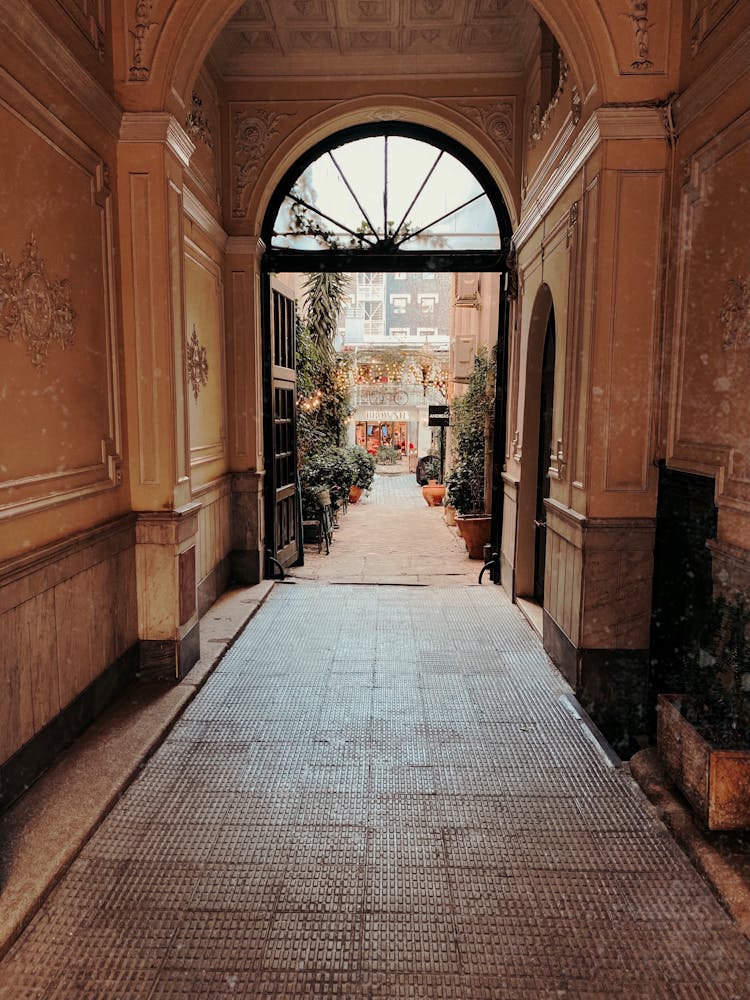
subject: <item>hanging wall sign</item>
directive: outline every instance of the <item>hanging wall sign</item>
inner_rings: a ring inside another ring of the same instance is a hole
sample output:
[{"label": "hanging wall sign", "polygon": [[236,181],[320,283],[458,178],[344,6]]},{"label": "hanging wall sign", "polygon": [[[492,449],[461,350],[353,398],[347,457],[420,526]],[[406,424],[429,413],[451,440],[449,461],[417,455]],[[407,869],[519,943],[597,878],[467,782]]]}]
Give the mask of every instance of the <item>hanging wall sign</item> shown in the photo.
[{"label": "hanging wall sign", "polygon": [[428,408],[428,426],[435,427],[439,427],[448,426],[450,421],[450,409],[449,405],[430,405]]}]

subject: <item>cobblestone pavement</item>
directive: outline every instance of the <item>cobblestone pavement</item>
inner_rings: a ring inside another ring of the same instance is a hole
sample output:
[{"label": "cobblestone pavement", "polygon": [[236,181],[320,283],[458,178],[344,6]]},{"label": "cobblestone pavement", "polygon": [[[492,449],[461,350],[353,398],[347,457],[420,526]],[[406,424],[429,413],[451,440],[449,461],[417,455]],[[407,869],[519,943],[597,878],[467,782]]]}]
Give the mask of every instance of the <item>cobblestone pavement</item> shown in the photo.
[{"label": "cobblestone pavement", "polygon": [[658,821],[625,770],[611,765],[570,708],[570,690],[545,657],[535,633],[498,588],[336,584],[300,580],[276,587],[158,750],[82,851],[0,967],[1,1000],[208,998],[356,998],[360,1000],[486,1000],[493,998],[750,998],[750,948]]},{"label": "cobblestone pavement", "polygon": [[428,508],[413,474],[376,475],[372,489],[355,505],[349,505],[347,514],[339,516],[340,527],[335,532],[330,554],[318,553],[316,544],[305,546],[305,565],[291,570],[295,578],[343,583],[395,583],[416,585],[463,586],[476,583],[482,562],[469,559],[463,542],[455,529],[446,527],[442,507]]}]

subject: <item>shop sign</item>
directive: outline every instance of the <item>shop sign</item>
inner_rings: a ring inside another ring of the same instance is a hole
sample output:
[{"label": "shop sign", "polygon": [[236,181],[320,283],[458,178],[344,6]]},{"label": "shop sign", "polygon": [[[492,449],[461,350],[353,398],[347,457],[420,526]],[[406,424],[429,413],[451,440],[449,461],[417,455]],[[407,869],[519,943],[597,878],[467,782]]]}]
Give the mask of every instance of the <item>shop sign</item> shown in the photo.
[{"label": "shop sign", "polygon": [[384,421],[391,422],[404,422],[410,420],[407,411],[401,411],[381,409],[364,411],[362,416],[357,415],[357,419],[372,422]]},{"label": "shop sign", "polygon": [[449,405],[430,405],[428,408],[428,426],[437,427],[448,426],[450,421],[450,409]]}]

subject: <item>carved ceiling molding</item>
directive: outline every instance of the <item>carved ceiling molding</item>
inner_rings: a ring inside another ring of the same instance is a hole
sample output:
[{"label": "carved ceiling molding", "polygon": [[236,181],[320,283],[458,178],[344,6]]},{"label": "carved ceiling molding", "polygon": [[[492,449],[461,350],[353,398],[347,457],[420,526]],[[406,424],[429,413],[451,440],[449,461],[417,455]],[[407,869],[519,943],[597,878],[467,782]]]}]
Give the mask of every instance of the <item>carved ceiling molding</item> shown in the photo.
[{"label": "carved ceiling molding", "polygon": [[569,73],[569,63],[561,49],[559,55],[559,80],[557,88],[542,115],[540,103],[536,103],[532,110],[529,122],[528,133],[528,148],[533,150],[548,130],[552,115],[564,94]]},{"label": "carved ceiling molding", "polygon": [[185,128],[188,133],[193,137],[199,140],[210,149],[213,150],[213,138],[209,121],[202,108],[202,101],[197,93],[193,90],[192,97],[191,109],[186,117]]},{"label": "carved ceiling molding", "polygon": [[152,13],[154,6],[154,0],[135,0],[129,28],[132,45],[132,58],[128,73],[128,79],[133,82],[147,82],[150,76],[150,64],[154,46],[151,40],[155,30],[161,25],[159,20],[152,19]]},{"label": "carved ceiling molding", "polygon": [[649,70],[653,68],[654,64],[650,58],[649,49],[649,30],[654,24],[649,22],[648,0],[628,0],[629,11],[624,16],[630,21],[633,32],[633,59],[630,65],[631,69],[638,70]]},{"label": "carved ceiling molding", "polygon": [[106,36],[103,4],[97,0],[59,0],[60,5],[72,22],[95,50],[100,61],[104,61],[105,53],[105,42]]},{"label": "carved ceiling molding", "polygon": [[232,132],[233,148],[232,214],[234,218],[242,218],[244,213],[244,191],[257,177],[280,132],[280,125],[283,119],[293,117],[293,113],[282,113],[274,112],[267,108],[255,107],[234,111]]},{"label": "carved ceiling molding", "polygon": [[691,0],[690,7],[690,32],[691,52],[693,56],[697,55],[702,49],[707,38],[743,0]]},{"label": "carved ceiling molding", "polygon": [[206,348],[199,341],[194,324],[192,335],[187,345],[187,374],[196,402],[198,399],[201,388],[207,386],[209,369]]},{"label": "carved ceiling molding", "polygon": [[723,329],[722,346],[724,350],[743,348],[750,345],[750,278],[737,277],[729,280],[723,296],[722,305],[719,315],[719,321]]},{"label": "carved ceiling molding", "polygon": [[47,275],[44,262],[40,255],[36,240],[32,233],[24,248],[20,263],[14,266],[5,253],[0,250],[0,335],[10,341],[23,340],[32,363],[39,371],[44,369],[51,344],[57,343],[64,350],[74,345],[76,312],[72,309],[70,285],[66,279],[52,279]]},{"label": "carved ceiling molding", "polygon": [[514,118],[514,104],[510,101],[499,101],[495,99],[470,104],[462,103],[456,105],[457,109],[477,124],[494,144],[502,151],[510,162],[513,158]]}]

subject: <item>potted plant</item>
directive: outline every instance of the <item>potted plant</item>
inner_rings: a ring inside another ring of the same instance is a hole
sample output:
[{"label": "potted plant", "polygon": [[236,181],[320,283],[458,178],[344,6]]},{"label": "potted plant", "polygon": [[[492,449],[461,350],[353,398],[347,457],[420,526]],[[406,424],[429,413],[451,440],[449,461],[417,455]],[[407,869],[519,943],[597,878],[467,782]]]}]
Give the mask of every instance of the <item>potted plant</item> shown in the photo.
[{"label": "potted plant", "polygon": [[476,355],[473,369],[468,381],[466,392],[452,403],[452,417],[454,466],[446,481],[446,502],[456,509],[455,523],[466,545],[470,558],[483,559],[485,545],[490,539],[491,518],[487,511],[487,488],[490,457],[491,420],[493,406],[495,365],[484,349]]},{"label": "potted plant", "polygon": [[744,595],[740,594],[731,602],[721,598],[716,601],[704,636],[689,653],[684,694],[663,694],[658,696],[657,747],[668,774],[711,830],[750,829],[750,609]]},{"label": "potted plant", "polygon": [[363,492],[370,489],[374,478],[376,466],[375,458],[368,453],[366,449],[356,445],[348,448],[347,453],[353,469],[354,480],[349,493],[349,501],[356,504],[361,497]]},{"label": "potted plant", "polygon": [[348,496],[351,487],[354,481],[354,469],[347,453],[348,449],[339,447],[329,447],[309,455],[300,471],[300,479],[302,494],[303,518],[316,518],[319,507],[318,494],[326,488],[330,491],[332,507],[338,508]]}]

